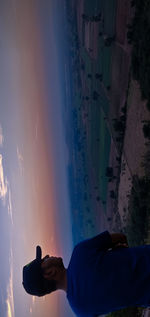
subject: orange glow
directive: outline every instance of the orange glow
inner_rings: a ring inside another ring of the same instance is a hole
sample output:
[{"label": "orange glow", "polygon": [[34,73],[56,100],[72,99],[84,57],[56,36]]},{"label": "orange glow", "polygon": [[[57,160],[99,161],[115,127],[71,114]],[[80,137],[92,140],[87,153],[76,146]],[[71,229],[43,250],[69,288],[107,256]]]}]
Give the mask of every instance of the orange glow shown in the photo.
[{"label": "orange glow", "polygon": [[21,122],[25,126],[21,128],[24,132],[23,137],[24,143],[27,145],[25,149],[21,149],[17,148],[17,152],[21,174],[28,170],[25,174],[25,183],[28,184],[26,191],[32,202],[32,209],[35,214],[35,225],[40,223],[40,235],[43,236],[46,242],[44,242],[44,249],[55,253],[56,251],[57,245],[54,222],[55,224],[55,217],[56,203],[57,199],[55,189],[55,177],[53,169],[54,161],[53,154],[48,149],[52,150],[51,137],[47,132],[47,127],[48,123],[46,117],[46,113],[47,101],[46,97],[42,49],[41,46],[40,31],[33,2],[28,0],[21,2],[18,1],[16,9],[15,20],[16,46],[17,46],[19,61],[19,72],[18,83],[21,94]]}]

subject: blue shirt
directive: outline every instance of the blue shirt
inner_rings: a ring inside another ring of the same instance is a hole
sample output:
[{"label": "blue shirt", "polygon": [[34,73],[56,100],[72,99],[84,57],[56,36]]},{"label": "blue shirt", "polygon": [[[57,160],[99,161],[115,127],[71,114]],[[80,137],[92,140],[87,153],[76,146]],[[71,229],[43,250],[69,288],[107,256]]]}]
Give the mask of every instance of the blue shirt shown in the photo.
[{"label": "blue shirt", "polygon": [[74,248],[67,271],[67,298],[72,309],[78,317],[92,317],[101,314],[107,314],[107,313],[131,306],[141,306],[146,307],[150,306],[150,245],[141,246],[130,248],[126,248],[111,250],[112,245],[111,236],[107,230],[91,239],[88,239],[81,242]]}]

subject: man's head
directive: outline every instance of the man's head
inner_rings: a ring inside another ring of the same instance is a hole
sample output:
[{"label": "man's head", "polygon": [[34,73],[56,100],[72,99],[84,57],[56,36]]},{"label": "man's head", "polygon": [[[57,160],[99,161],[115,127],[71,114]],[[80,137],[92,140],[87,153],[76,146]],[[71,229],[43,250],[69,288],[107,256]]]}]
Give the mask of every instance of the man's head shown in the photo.
[{"label": "man's head", "polygon": [[38,246],[36,249],[36,259],[31,262],[30,263],[23,267],[23,283],[22,283],[26,291],[30,294],[38,296],[43,296],[52,292],[58,289],[62,289],[66,290],[66,270],[63,264],[62,258],[58,257],[49,257],[49,255],[48,255],[43,258],[40,256],[42,255],[41,248]]}]

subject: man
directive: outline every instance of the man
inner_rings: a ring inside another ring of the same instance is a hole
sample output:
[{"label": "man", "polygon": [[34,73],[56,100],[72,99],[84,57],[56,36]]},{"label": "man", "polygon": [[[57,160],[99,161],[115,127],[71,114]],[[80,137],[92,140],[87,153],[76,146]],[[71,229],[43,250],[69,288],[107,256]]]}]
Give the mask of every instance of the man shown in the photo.
[{"label": "man", "polygon": [[150,306],[150,245],[129,248],[125,234],[115,233],[110,234],[107,230],[91,239],[85,240],[76,245],[73,251],[68,268],[64,268],[62,258],[45,256],[42,260],[41,248],[37,245],[36,254],[36,259],[23,267],[23,286],[28,293],[33,295],[42,296],[50,293],[59,289],[64,290],[70,305],[77,316],[82,317],[92,317],[107,313],[131,306],[141,306],[146,307]]}]

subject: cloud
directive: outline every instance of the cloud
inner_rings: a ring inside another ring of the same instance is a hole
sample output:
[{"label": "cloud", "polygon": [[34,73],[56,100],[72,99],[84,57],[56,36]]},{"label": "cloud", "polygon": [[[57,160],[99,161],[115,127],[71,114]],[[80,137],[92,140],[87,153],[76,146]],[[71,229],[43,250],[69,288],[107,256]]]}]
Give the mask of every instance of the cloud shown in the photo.
[{"label": "cloud", "polygon": [[29,310],[29,311],[31,315],[33,311],[31,306]]},{"label": "cloud", "polygon": [[12,249],[11,249],[9,261],[11,267],[10,274],[9,283],[7,287],[7,297],[6,301],[7,309],[7,317],[13,317],[15,316],[14,311],[14,303],[13,286],[13,266],[12,264],[13,262]]},{"label": "cloud", "polygon": [[36,297],[34,296],[32,296],[32,300],[31,305],[29,309],[30,314],[32,315],[34,307],[36,301]]},{"label": "cloud", "polygon": [[5,203],[6,194],[8,193],[8,213],[11,219],[12,224],[13,224],[13,220],[12,207],[11,192],[9,188],[9,183],[6,177],[4,177],[4,172],[2,160],[3,160],[1,153],[0,156],[0,197],[3,201],[4,205]]},{"label": "cloud", "polygon": [[9,301],[7,298],[6,302],[7,306],[7,315],[8,317],[12,317],[13,316],[12,313],[11,306]]},{"label": "cloud", "polygon": [[4,177],[4,173],[2,161],[2,156],[0,153],[0,198],[4,200],[7,193],[7,183],[8,185],[7,178],[5,181]]},{"label": "cloud", "polygon": [[18,147],[17,148],[17,154],[19,165],[19,167],[21,175],[23,175],[24,170],[23,163],[24,160],[22,155]]},{"label": "cloud", "polygon": [[51,237],[50,242],[53,243],[54,241],[54,237]]},{"label": "cloud", "polygon": [[34,304],[36,299],[36,297],[34,296],[32,296],[32,304]]},{"label": "cloud", "polygon": [[0,124],[0,146],[2,146],[4,141],[3,133],[2,132],[2,128]]},{"label": "cloud", "polygon": [[36,119],[35,128],[35,137],[37,140],[38,136],[39,122],[39,117],[37,113]]},{"label": "cloud", "polygon": [[11,219],[12,224],[13,224],[13,220],[12,207],[11,193],[10,189],[9,188],[8,202],[8,213]]}]

